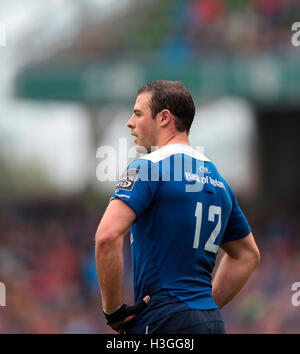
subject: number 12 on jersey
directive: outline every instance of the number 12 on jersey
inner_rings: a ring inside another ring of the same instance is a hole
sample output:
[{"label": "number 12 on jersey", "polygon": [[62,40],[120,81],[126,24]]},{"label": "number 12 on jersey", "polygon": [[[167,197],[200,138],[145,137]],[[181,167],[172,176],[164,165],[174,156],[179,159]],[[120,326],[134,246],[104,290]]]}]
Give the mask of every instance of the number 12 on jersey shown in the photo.
[{"label": "number 12 on jersey", "polygon": [[[214,222],[215,220],[215,216],[218,215],[218,220],[216,225],[205,244],[204,250],[215,253],[217,253],[219,249],[219,246],[214,243],[220,232],[221,228],[221,207],[212,205],[209,207],[208,216],[208,221]],[[196,221],[195,233],[194,238],[193,248],[197,249],[199,246],[199,242],[201,230],[202,222],[203,206],[201,202],[197,202],[195,213]]]}]

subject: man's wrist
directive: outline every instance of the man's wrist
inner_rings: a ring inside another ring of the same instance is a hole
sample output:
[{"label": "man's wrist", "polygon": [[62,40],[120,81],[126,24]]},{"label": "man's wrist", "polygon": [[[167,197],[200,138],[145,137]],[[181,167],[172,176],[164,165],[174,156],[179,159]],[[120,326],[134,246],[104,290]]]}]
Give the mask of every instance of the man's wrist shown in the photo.
[{"label": "man's wrist", "polygon": [[123,304],[122,304],[117,307],[111,310],[105,310],[103,307],[103,312],[107,315],[111,315],[117,311],[121,308]]},{"label": "man's wrist", "polygon": [[104,314],[108,322],[107,323],[107,324],[111,325],[110,324],[123,321],[126,318],[132,315],[136,315],[142,311],[147,305],[147,304],[144,300],[140,300],[134,305],[130,305],[124,304],[112,314],[106,314],[104,311]]}]

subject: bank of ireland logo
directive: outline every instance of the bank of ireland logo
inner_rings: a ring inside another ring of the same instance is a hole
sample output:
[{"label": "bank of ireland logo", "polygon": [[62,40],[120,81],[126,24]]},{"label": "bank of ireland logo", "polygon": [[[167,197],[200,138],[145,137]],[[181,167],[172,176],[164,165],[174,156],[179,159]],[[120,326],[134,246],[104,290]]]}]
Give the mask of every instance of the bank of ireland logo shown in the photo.
[{"label": "bank of ireland logo", "polygon": [[207,167],[206,167],[202,165],[199,167],[199,171],[204,174],[210,174],[210,172]]}]

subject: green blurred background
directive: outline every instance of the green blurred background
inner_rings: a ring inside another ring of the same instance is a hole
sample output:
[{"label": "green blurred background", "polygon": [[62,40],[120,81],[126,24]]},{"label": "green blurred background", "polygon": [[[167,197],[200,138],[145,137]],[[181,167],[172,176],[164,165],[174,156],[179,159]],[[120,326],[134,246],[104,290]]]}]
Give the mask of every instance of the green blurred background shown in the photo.
[{"label": "green blurred background", "polygon": [[[261,254],[261,263],[242,292],[222,311],[228,333],[300,333],[299,307],[292,305],[292,284],[300,280],[300,185],[299,150],[300,104],[300,40],[291,25],[300,21],[300,2],[293,0],[120,0],[54,0],[48,3],[38,0],[2,0],[0,4],[0,280],[6,287],[6,307],[0,307],[0,333],[113,333],[106,325],[101,310],[101,298],[94,264],[94,239],[95,231],[115,186],[115,182],[99,180],[96,174],[101,158],[96,154],[99,147],[109,145],[119,152],[121,138],[128,138],[128,150],[134,145],[126,124],[130,116],[138,88],[147,81],[158,79],[181,80],[193,94],[197,111],[190,135],[192,146],[202,146],[206,155],[214,161],[223,175],[233,187],[253,229]],[[125,301],[133,302],[129,239],[124,246],[125,270]]]}]

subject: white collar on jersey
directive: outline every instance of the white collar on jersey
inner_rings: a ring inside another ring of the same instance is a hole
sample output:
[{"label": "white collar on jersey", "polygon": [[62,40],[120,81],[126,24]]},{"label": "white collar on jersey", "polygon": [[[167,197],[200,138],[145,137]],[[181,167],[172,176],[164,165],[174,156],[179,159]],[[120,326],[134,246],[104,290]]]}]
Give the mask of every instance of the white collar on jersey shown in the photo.
[{"label": "white collar on jersey", "polygon": [[169,157],[169,156],[177,154],[184,154],[201,161],[211,161],[201,153],[193,148],[193,147],[189,145],[179,144],[169,144],[157,150],[142,157],[143,159],[150,160],[154,163]]}]

